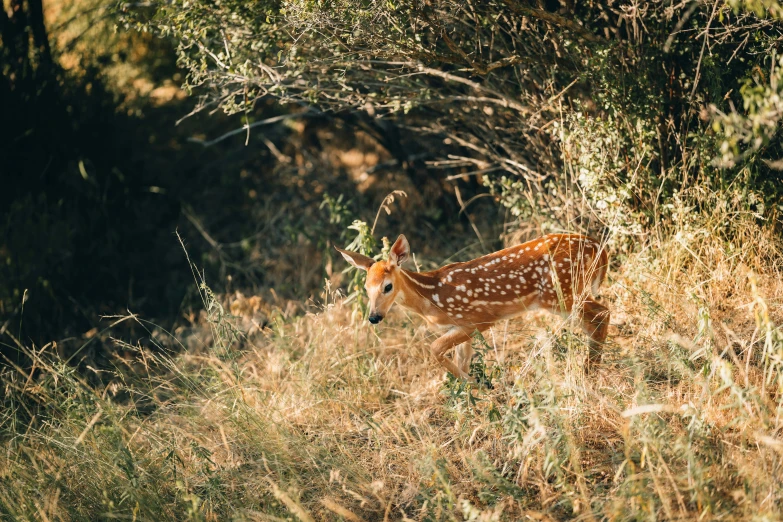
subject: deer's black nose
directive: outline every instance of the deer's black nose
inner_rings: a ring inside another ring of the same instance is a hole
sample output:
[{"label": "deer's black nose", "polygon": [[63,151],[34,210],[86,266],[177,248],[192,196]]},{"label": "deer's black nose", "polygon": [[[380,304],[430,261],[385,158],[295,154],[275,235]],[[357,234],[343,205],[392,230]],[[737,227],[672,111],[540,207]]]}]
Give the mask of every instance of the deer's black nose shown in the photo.
[{"label": "deer's black nose", "polygon": [[373,324],[378,324],[383,318],[383,316],[376,314],[374,314],[369,316],[369,321]]}]

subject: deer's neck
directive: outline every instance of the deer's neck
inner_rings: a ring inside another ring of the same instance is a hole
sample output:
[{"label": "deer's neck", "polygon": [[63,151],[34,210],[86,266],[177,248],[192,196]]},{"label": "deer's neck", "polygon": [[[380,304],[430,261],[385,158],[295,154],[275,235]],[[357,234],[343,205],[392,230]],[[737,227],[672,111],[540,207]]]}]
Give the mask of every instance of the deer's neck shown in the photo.
[{"label": "deer's neck", "polygon": [[421,273],[408,271],[401,268],[401,278],[403,286],[403,290],[401,293],[400,304],[403,306],[421,314],[427,311],[431,304],[431,299],[437,288],[438,278],[429,272]]}]

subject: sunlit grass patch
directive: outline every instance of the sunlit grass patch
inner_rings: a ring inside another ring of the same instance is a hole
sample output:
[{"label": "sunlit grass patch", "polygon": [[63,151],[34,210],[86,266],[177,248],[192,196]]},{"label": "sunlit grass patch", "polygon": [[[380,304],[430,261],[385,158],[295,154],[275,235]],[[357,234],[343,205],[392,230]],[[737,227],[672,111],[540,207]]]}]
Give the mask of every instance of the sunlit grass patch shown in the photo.
[{"label": "sunlit grass patch", "polygon": [[434,336],[399,308],[377,329],[353,312],[355,304],[326,288],[321,304],[297,315],[267,307],[268,325],[260,329],[229,311],[244,312],[230,301],[246,297],[218,296],[202,285],[205,311],[201,349],[171,350],[162,347],[176,345],[171,335],[143,322],[160,349],[123,344],[123,354],[100,388],[88,383],[50,348],[23,348],[35,363],[32,372],[16,368],[4,369],[3,453],[0,457],[0,511],[6,518],[70,520],[119,517],[141,520],[185,519],[412,520],[627,519],[654,518],[668,519],[778,517],[781,500],[781,398],[783,339],[780,332],[779,280],[723,259],[719,250],[703,251],[713,277],[700,283],[702,264],[681,261],[678,278],[670,278],[651,257],[671,265],[688,257],[671,244],[659,252],[630,255],[601,292],[615,318],[601,366],[589,375],[582,371],[587,352],[582,334],[572,333],[570,321],[539,314],[502,323],[473,341],[476,355],[470,368],[477,385],[447,378],[426,349]]}]

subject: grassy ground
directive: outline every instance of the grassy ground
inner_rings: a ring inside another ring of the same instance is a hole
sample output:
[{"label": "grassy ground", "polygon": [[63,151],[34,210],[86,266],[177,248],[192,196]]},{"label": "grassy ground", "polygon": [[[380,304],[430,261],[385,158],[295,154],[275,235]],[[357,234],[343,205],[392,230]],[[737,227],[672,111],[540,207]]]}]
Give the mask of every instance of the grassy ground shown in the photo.
[{"label": "grassy ground", "polygon": [[101,377],[108,385],[97,389],[57,357],[55,345],[27,351],[36,362],[33,371],[7,370],[3,376],[4,406],[0,414],[3,450],[0,456],[0,519],[87,520],[116,518],[136,520],[599,520],[675,519],[779,520],[783,514],[783,337],[779,328],[783,287],[770,260],[780,259],[773,238],[761,228],[748,228],[749,254],[741,255],[707,233],[653,243],[615,264],[601,293],[613,312],[610,342],[600,368],[588,376],[582,371],[587,348],[561,319],[535,314],[501,324],[477,341],[473,372],[492,380],[493,388],[473,387],[448,379],[426,350],[432,338],[419,320],[398,309],[377,329],[364,321],[352,302],[327,286],[318,302],[307,309],[238,295],[215,296],[203,285],[204,311],[198,324],[171,334],[134,316],[116,318],[148,329],[151,348],[120,344],[114,372]]},{"label": "grassy ground", "polygon": [[[87,325],[74,324],[62,341],[33,347],[21,326],[54,323],[53,314],[35,313],[36,286],[12,303],[13,314],[0,323],[0,346],[25,351],[33,368],[0,365],[0,520],[472,520],[782,520],[783,512],[783,287],[780,239],[769,224],[747,212],[749,194],[709,195],[714,187],[697,185],[669,222],[633,232],[610,226],[612,267],[601,293],[613,316],[602,366],[587,376],[583,370],[587,348],[568,320],[533,314],[500,324],[476,343],[472,373],[493,386],[471,386],[447,378],[426,349],[435,336],[399,307],[377,328],[365,321],[355,295],[337,291],[350,279],[341,260],[329,258],[333,244],[351,241],[353,219],[372,217],[388,192],[406,190],[380,219],[375,236],[408,234],[418,264],[427,268],[492,249],[501,231],[511,231],[506,243],[529,239],[549,217],[504,224],[511,216],[489,198],[472,198],[479,184],[447,185],[445,171],[431,166],[432,193],[421,192],[397,169],[381,168],[391,157],[366,135],[325,121],[294,120],[238,140],[203,149],[186,138],[212,139],[238,126],[233,119],[170,130],[182,115],[182,92],[155,67],[156,39],[127,44],[121,36],[71,39],[82,32],[115,34],[96,2],[64,2],[49,16],[70,19],[73,10],[87,9],[99,18],[81,19],[56,39],[69,70],[112,51],[106,75],[119,110],[139,120],[133,142],[129,178],[177,211],[156,223],[145,207],[123,201],[140,216],[119,229],[140,233],[116,244],[129,248],[141,270],[120,282],[130,296],[116,300],[138,310],[146,300],[160,308],[166,286],[176,286],[172,303],[191,302],[178,291],[190,277],[172,230],[179,229],[199,270],[190,288],[203,299],[201,309],[185,309],[172,331],[138,314],[98,320],[102,304],[52,294],[52,300],[76,307]],[[85,241],[51,249],[55,268],[72,252],[82,254],[74,263],[92,284],[100,269],[114,277],[128,256],[81,225]],[[41,228],[13,225],[32,263],[48,259],[46,248],[30,248],[31,238],[67,237],[41,219]],[[431,202],[456,186],[464,187],[443,200],[469,202],[449,209]],[[585,204],[568,200],[559,210],[582,219]],[[200,273],[222,288],[245,290],[216,295],[202,284]],[[24,202],[18,206],[36,224],[45,211]],[[88,286],[65,271],[62,278],[75,288]],[[112,216],[128,216],[120,206]]]}]

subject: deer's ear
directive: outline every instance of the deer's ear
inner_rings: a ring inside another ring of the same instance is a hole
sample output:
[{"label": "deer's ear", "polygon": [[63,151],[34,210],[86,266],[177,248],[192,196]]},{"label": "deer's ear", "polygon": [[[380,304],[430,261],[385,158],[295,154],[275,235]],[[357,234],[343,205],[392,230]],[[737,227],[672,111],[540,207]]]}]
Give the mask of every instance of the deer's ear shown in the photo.
[{"label": "deer's ear", "polygon": [[400,235],[391,248],[389,256],[389,262],[398,266],[405,262],[410,257],[410,249],[409,244],[404,235]]},{"label": "deer's ear", "polygon": [[375,262],[373,259],[363,255],[356,252],[348,251],[335,247],[342,255],[348,262],[356,268],[367,271]]}]

